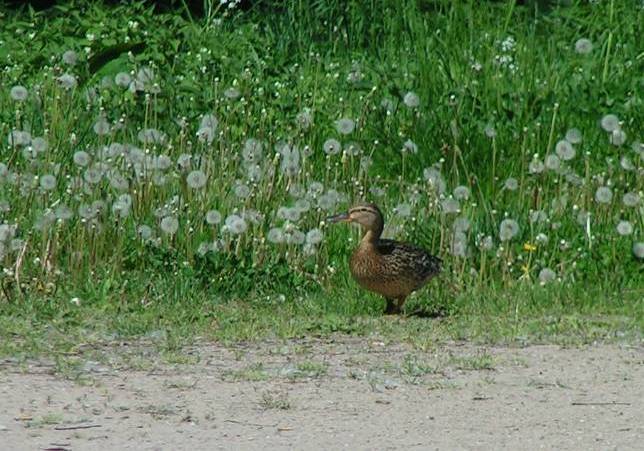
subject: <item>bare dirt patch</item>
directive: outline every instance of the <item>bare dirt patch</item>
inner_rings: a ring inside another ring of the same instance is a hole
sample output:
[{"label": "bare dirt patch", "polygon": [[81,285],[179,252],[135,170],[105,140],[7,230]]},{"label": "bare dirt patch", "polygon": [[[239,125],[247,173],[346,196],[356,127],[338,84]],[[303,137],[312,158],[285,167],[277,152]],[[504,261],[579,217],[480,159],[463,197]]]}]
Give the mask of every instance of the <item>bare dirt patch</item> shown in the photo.
[{"label": "bare dirt patch", "polygon": [[540,346],[517,348],[449,344],[422,351],[403,344],[385,343],[376,339],[339,337],[334,340],[293,340],[227,347],[216,344],[204,344],[165,355],[142,343],[114,344],[61,361],[0,359],[0,441],[5,449],[152,449],[495,449],[637,449],[644,438],[644,345],[600,345],[571,348]]}]

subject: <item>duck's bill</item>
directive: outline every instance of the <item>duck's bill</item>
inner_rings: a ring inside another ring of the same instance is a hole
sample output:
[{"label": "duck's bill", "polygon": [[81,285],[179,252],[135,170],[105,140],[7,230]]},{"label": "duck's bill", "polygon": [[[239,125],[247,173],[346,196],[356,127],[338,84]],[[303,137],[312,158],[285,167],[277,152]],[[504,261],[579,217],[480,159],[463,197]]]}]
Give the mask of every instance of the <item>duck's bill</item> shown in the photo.
[{"label": "duck's bill", "polygon": [[348,213],[341,213],[327,218],[327,221],[332,223],[341,222],[349,222],[350,218]]}]

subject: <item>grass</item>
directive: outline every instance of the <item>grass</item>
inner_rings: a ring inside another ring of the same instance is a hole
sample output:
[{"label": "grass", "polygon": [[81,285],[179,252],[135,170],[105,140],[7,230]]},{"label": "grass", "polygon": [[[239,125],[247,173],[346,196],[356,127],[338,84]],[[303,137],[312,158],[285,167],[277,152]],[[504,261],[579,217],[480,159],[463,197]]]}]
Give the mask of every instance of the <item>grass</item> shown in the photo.
[{"label": "grass", "polygon": [[[516,343],[640,339],[644,325],[642,279],[642,134],[641,59],[636,41],[643,8],[635,1],[557,6],[556,2],[489,2],[485,9],[472,2],[378,0],[369,4],[329,0],[281,5],[258,2],[248,11],[207,9],[207,18],[158,12],[139,4],[107,5],[64,3],[43,12],[1,10],[0,81],[0,187],[0,354],[66,353],[99,342],[136,338],[153,340],[172,362],[185,363],[180,346],[198,338],[232,341],[344,333],[407,340],[422,348],[447,339]],[[444,273],[408,303],[407,311],[442,316],[441,320],[382,318],[383,301],[358,289],[348,273],[346,260],[359,232],[325,225],[324,217],[362,199],[376,201],[387,214],[387,236],[416,242],[444,259]],[[343,151],[327,152],[335,139]],[[580,42],[582,38],[592,43],[589,53]]]}]

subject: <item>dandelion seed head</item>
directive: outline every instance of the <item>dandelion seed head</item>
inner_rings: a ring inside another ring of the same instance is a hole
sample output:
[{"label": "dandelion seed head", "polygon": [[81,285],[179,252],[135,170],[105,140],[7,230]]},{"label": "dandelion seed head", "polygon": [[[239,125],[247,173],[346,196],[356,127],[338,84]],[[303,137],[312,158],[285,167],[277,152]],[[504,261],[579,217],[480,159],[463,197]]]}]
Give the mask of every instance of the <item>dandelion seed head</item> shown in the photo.
[{"label": "dandelion seed head", "polygon": [[591,218],[591,214],[588,212],[584,210],[580,210],[577,214],[576,219],[577,223],[582,227],[586,227]]},{"label": "dandelion seed head", "polygon": [[267,240],[272,243],[277,244],[283,243],[285,240],[284,232],[283,229],[278,227],[274,227],[269,230],[267,234]]},{"label": "dandelion seed head", "polygon": [[532,160],[529,164],[528,168],[530,173],[533,174],[537,174],[542,173],[545,167],[542,161],[537,158],[539,157],[536,157],[532,159]]},{"label": "dandelion seed head", "polygon": [[234,87],[230,87],[225,90],[224,91],[224,97],[230,100],[234,100],[238,99],[241,95],[240,91]]},{"label": "dandelion seed head", "polygon": [[455,199],[460,200],[465,200],[469,199],[470,195],[470,189],[466,186],[462,185],[458,185],[453,191],[453,195]]},{"label": "dandelion seed head", "polygon": [[585,38],[579,38],[575,43],[575,51],[580,54],[585,55],[591,53],[593,49],[593,45],[592,43],[589,39]]},{"label": "dandelion seed head", "polygon": [[403,145],[402,149],[401,150],[402,153],[408,153],[417,154],[418,152],[418,147],[411,139],[407,139]]},{"label": "dandelion seed head", "polygon": [[200,170],[192,170],[188,175],[186,179],[187,184],[190,188],[195,189],[200,189],[205,186],[207,182],[207,178],[204,172]]},{"label": "dandelion seed head", "polygon": [[510,177],[506,179],[504,183],[504,187],[506,190],[513,191],[517,190],[519,185],[517,179],[512,177]]},{"label": "dandelion seed head", "polygon": [[362,150],[359,144],[355,142],[349,142],[344,146],[344,150],[348,156],[358,156],[362,151]]},{"label": "dandelion seed head", "polygon": [[306,199],[298,199],[295,203],[294,208],[298,210],[300,213],[304,213],[309,211],[311,207],[311,202]]},{"label": "dandelion seed head", "polygon": [[63,62],[68,65],[72,66],[76,65],[78,61],[78,57],[77,53],[73,50],[68,50],[63,53],[62,58]]},{"label": "dandelion seed head", "polygon": [[460,217],[455,218],[453,225],[453,230],[456,232],[466,233],[470,228],[471,224],[469,219],[467,217],[463,216],[458,216]]},{"label": "dandelion seed head", "polygon": [[380,105],[382,109],[383,109],[389,114],[393,113],[395,109],[395,105],[393,101],[393,100],[386,98],[382,100]]},{"label": "dandelion seed head", "polygon": [[622,202],[625,206],[630,207],[635,207],[639,204],[640,200],[640,196],[635,192],[628,192],[623,195]]},{"label": "dandelion seed head", "polygon": [[565,135],[565,140],[572,144],[578,144],[582,142],[582,134],[580,130],[576,128],[572,128],[568,130],[567,131]]},{"label": "dandelion seed head", "polygon": [[222,216],[220,212],[216,210],[212,209],[207,212],[205,216],[206,222],[210,225],[216,225],[222,222]]},{"label": "dandelion seed head", "polygon": [[31,142],[31,146],[34,152],[39,153],[47,152],[49,145],[46,139],[42,137],[34,137]]},{"label": "dandelion seed head", "polygon": [[227,217],[225,221],[225,225],[228,231],[234,235],[238,235],[243,233],[247,230],[248,226],[247,222],[240,216],[236,214],[232,214]]},{"label": "dandelion seed head", "polygon": [[161,131],[154,128],[147,128],[140,131],[137,135],[138,139],[144,144],[164,144],[167,137],[165,133]]},{"label": "dandelion seed head", "polygon": [[296,121],[299,127],[304,130],[308,130],[313,124],[313,116],[309,108],[305,108],[305,109],[296,115]]},{"label": "dandelion seed head", "polygon": [[367,171],[371,167],[373,163],[373,159],[369,156],[362,156],[360,160],[360,167],[363,171]]},{"label": "dandelion seed head", "polygon": [[67,73],[66,73],[56,78],[62,88],[67,90],[71,90],[74,89],[77,85],[77,80],[75,76],[71,74]]},{"label": "dandelion seed head", "polygon": [[482,251],[489,251],[493,249],[494,245],[494,241],[492,237],[493,236],[488,235],[486,236],[481,236],[478,241],[478,245]]},{"label": "dandelion seed head", "polygon": [[450,197],[441,201],[441,206],[443,213],[448,214],[452,214],[459,213],[460,211],[460,202],[454,198]]},{"label": "dandelion seed head", "polygon": [[529,219],[531,224],[536,224],[541,223],[547,221],[548,218],[546,213],[542,210],[536,210],[530,212]]},{"label": "dandelion seed head", "polygon": [[615,228],[620,236],[625,236],[629,235],[633,233],[633,228],[632,224],[628,221],[624,220],[620,220]]},{"label": "dandelion seed head", "polygon": [[152,228],[147,225],[143,224],[137,227],[137,232],[140,238],[145,241],[151,239],[153,234]]},{"label": "dandelion seed head", "polygon": [[66,205],[64,204],[60,204],[55,208],[54,213],[57,219],[63,221],[68,220],[72,218],[74,214],[72,210]]},{"label": "dandelion seed head", "polygon": [[162,171],[169,169],[171,167],[173,163],[171,158],[167,155],[161,154],[163,155],[159,155],[154,159],[153,168]]},{"label": "dandelion seed head", "polygon": [[519,225],[517,221],[508,218],[503,220],[500,225],[499,232],[499,237],[501,241],[508,241],[518,235],[519,231]]},{"label": "dandelion seed head", "polygon": [[535,241],[540,244],[547,244],[549,240],[548,236],[544,233],[540,233],[535,237]]},{"label": "dandelion seed head", "polygon": [[439,194],[445,192],[446,188],[446,184],[444,179],[442,175],[439,170],[433,167],[428,168],[424,168],[423,175],[425,179]]},{"label": "dandelion seed head", "polygon": [[306,235],[306,243],[313,245],[320,244],[318,243],[322,242],[324,236],[322,231],[318,228],[314,228],[314,229],[309,230]]},{"label": "dandelion seed head", "polygon": [[568,161],[574,158],[576,154],[576,151],[571,142],[565,139],[557,142],[555,149],[555,153],[563,160]]},{"label": "dandelion seed head", "polygon": [[399,203],[393,210],[394,214],[395,214],[400,217],[408,217],[411,215],[412,209],[410,204],[406,203]]},{"label": "dandelion seed head", "polygon": [[328,139],[324,142],[323,147],[324,152],[328,155],[334,155],[339,153],[341,149],[341,144],[338,140],[331,138],[329,139]]},{"label": "dandelion seed head", "polygon": [[628,156],[625,155],[621,157],[620,161],[620,165],[624,170],[629,171],[633,171],[637,168],[635,166],[631,160]]},{"label": "dandelion seed head", "polygon": [[644,259],[644,242],[636,242],[634,243],[633,244],[632,251],[635,257],[641,260]]},{"label": "dandelion seed head", "polygon": [[355,123],[352,119],[346,118],[341,118],[335,122],[335,127],[338,133],[343,135],[347,135],[353,132],[355,128]]},{"label": "dandelion seed head", "polygon": [[556,273],[551,269],[546,267],[541,269],[538,276],[541,285],[544,285],[552,282],[556,280]]},{"label": "dandelion seed head", "polygon": [[56,188],[56,179],[54,175],[48,174],[44,174],[46,175],[41,176],[39,182],[41,188],[46,191],[50,191]]},{"label": "dandelion seed head", "polygon": [[304,244],[306,239],[306,235],[301,231],[295,228],[294,228],[287,231],[285,235],[286,243],[291,244],[299,245]]},{"label": "dandelion seed head", "polygon": [[242,156],[245,161],[257,163],[257,162],[261,161],[263,154],[263,146],[262,142],[254,138],[250,138],[245,141],[242,151]]},{"label": "dandelion seed head", "polygon": [[601,186],[596,190],[595,195],[595,201],[601,204],[607,204],[611,203],[613,195],[612,191],[609,187],[605,186]]},{"label": "dandelion seed head", "polygon": [[190,168],[192,164],[192,155],[185,153],[184,153],[180,155],[179,156],[177,160],[177,164],[181,169],[186,170]]},{"label": "dandelion seed head", "polygon": [[497,135],[497,133],[493,125],[489,124],[487,124],[484,129],[484,133],[487,137],[491,139],[496,137]]},{"label": "dandelion seed head", "polygon": [[16,130],[12,130],[8,136],[8,144],[11,146],[25,146],[30,144],[32,138],[30,133],[26,131]]},{"label": "dandelion seed head", "polygon": [[19,102],[21,102],[27,99],[28,95],[28,91],[25,87],[20,85],[15,85],[17,86],[13,86],[10,90],[10,96],[12,100]]},{"label": "dandelion seed head", "polygon": [[307,197],[311,198],[315,198],[322,194],[324,190],[324,185],[321,183],[316,181],[312,181],[311,183],[310,181],[307,191]]},{"label": "dandelion seed head", "polygon": [[546,156],[545,161],[545,167],[550,170],[554,171],[558,171],[559,170],[561,166],[561,162],[559,157],[555,154],[550,154]]},{"label": "dandelion seed head", "polygon": [[455,231],[455,232],[450,243],[450,253],[455,256],[463,258],[467,256],[467,237],[464,233],[459,231]]},{"label": "dandelion seed head", "polygon": [[241,183],[239,183],[235,185],[234,190],[235,196],[239,197],[241,199],[245,199],[249,197],[251,192],[250,188],[247,184]]},{"label": "dandelion seed head", "polygon": [[626,142],[626,138],[627,138],[626,134],[622,129],[618,128],[611,132],[609,139],[611,144],[617,147],[621,146]]},{"label": "dandelion seed head", "polygon": [[128,88],[130,85],[132,81],[131,77],[128,73],[124,72],[120,72],[115,75],[114,81],[117,86],[124,88]]},{"label": "dandelion seed head", "polygon": [[160,223],[160,227],[163,233],[170,235],[174,235],[178,231],[179,223],[178,219],[174,216],[165,216]]},{"label": "dandelion seed head", "polygon": [[94,133],[99,136],[104,136],[109,134],[111,129],[109,122],[103,117],[101,117],[94,123],[93,128]]},{"label": "dandelion seed head", "polygon": [[608,132],[612,132],[620,127],[619,119],[616,115],[612,114],[608,114],[603,116],[600,122],[601,127]]},{"label": "dandelion seed head", "polygon": [[420,103],[420,99],[418,95],[415,93],[411,91],[409,91],[404,95],[403,99],[403,103],[409,108],[415,108],[419,107]]}]

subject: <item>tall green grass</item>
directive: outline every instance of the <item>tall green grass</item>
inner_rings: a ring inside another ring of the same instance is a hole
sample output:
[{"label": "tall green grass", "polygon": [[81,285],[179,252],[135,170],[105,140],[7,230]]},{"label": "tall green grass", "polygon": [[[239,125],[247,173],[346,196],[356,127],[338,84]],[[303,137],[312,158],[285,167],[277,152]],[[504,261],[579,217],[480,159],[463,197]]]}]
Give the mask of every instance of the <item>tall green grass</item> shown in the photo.
[{"label": "tall green grass", "polygon": [[575,3],[545,10],[512,2],[383,1],[365,2],[293,2],[275,6],[259,2],[248,11],[211,9],[203,19],[155,12],[139,4],[114,7],[68,3],[42,13],[5,11],[1,42],[0,136],[2,140],[0,215],[1,308],[9,314],[50,321],[55,312],[90,307],[109,316],[152,308],[154,325],[165,322],[157,315],[175,315],[190,323],[202,315],[243,328],[255,322],[285,324],[274,312],[330,318],[378,312],[376,299],[358,291],[348,275],[346,258],[359,238],[359,231],[327,226],[323,218],[360,200],[376,201],[387,215],[386,235],[420,244],[445,260],[444,274],[410,302],[410,309],[470,316],[508,313],[537,315],[526,298],[553,312],[642,315],[642,81],[638,29],[643,10],[638,2]]}]

